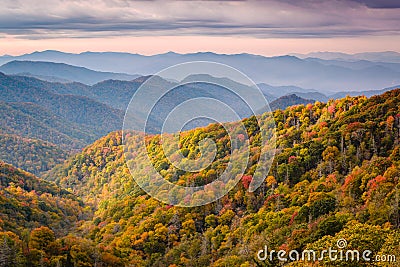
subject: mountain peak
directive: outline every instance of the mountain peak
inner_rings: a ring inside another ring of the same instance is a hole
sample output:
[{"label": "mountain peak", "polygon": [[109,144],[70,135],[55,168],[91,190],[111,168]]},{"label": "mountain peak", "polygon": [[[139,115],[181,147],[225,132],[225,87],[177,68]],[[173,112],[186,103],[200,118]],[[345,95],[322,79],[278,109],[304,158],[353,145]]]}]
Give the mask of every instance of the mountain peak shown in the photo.
[{"label": "mountain peak", "polygon": [[283,96],[271,102],[270,105],[271,110],[281,109],[285,109],[290,106],[299,105],[303,104],[304,105],[308,104],[309,103],[314,103],[315,101],[316,100],[306,99],[305,99],[296,95],[297,94],[290,94]]},{"label": "mountain peak", "polygon": [[41,51],[35,51],[27,55],[36,55],[51,54],[62,54],[64,55],[71,54],[73,53],[68,53],[56,50],[45,50]]}]

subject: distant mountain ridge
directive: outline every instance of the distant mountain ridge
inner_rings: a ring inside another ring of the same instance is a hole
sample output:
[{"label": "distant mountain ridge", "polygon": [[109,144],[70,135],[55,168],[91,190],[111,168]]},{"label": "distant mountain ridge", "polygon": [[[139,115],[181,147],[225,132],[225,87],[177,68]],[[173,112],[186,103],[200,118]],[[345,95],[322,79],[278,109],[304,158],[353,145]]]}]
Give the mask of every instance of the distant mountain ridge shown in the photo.
[{"label": "distant mountain ridge", "polygon": [[291,54],[297,57],[302,58],[317,58],[327,60],[340,60],[355,61],[362,60],[380,62],[385,62],[400,63],[400,53],[392,51],[387,51],[383,52],[367,52],[352,54],[343,53],[339,52],[314,52],[306,54],[299,54],[295,53]]},{"label": "distant mountain ridge", "polygon": [[15,60],[46,61],[64,63],[84,67],[98,71],[134,74],[139,73],[145,75],[154,74],[163,69],[172,65],[190,61],[214,61],[234,67],[241,71],[258,83],[267,83],[275,86],[290,85],[306,88],[314,88],[323,93],[347,90],[353,90],[357,91],[388,87],[394,84],[400,84],[400,62],[395,61],[392,65],[370,61],[360,68],[356,69],[349,65],[342,65],[336,62],[319,62],[315,60],[304,59],[289,55],[272,57],[248,54],[236,54],[230,55],[205,52],[186,54],[180,54],[172,52],[149,56],[145,56],[137,54],[109,52],[86,52],[78,54],[66,53],[55,51],[44,51],[18,56],[0,56],[0,64]]},{"label": "distant mountain ridge", "polygon": [[325,94],[318,92],[318,90],[312,89],[306,89],[295,86],[272,86],[268,84],[262,83],[261,84],[257,84],[257,85],[264,94],[268,94],[271,96],[268,100],[272,101],[283,96],[291,94],[294,94],[300,97],[307,99],[314,99],[320,101],[325,102],[330,99],[328,98],[329,94],[325,93]]},{"label": "distant mountain ridge", "polygon": [[131,75],[122,73],[104,72],[96,71],[83,67],[79,67],[61,63],[38,61],[19,61],[15,60],[0,66],[0,71],[6,74],[21,74],[38,78],[47,81],[66,82],[70,82],[74,81],[90,85],[109,79],[124,80],[132,80],[138,77],[140,75]]}]

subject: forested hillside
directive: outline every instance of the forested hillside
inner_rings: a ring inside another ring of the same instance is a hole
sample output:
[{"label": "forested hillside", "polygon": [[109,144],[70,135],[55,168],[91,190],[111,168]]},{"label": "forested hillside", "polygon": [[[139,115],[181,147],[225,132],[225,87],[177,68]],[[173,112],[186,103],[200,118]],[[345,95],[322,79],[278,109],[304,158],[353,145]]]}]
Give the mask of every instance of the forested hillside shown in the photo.
[{"label": "forested hillside", "polygon": [[[16,135],[22,138],[34,139],[55,145],[66,154],[76,152],[97,139],[113,131],[122,129],[123,113],[136,90],[151,76],[143,76],[130,81],[106,80],[90,86],[77,82],[68,83],[50,82],[31,77],[16,75],[6,75],[0,72],[0,134]],[[207,97],[220,100],[229,105],[235,107],[240,117],[245,118],[253,114],[239,98],[221,87],[207,83],[194,83],[176,86],[176,82],[160,79],[152,79],[151,88],[162,91],[167,87],[177,87],[163,97],[153,111],[147,128],[154,133],[158,133],[166,116],[174,107],[187,100],[198,97]],[[320,99],[321,97],[315,91],[296,92],[300,97],[291,97],[285,96],[270,103],[273,109],[283,109],[290,105],[312,102],[314,101],[301,98],[311,96]],[[270,101],[276,98],[277,91],[281,93],[293,90],[302,90],[297,87],[284,87],[260,86],[264,96]],[[29,163],[18,162],[17,166],[39,175],[54,165],[50,164],[42,164],[38,171],[34,171],[37,167],[31,167]],[[21,154],[17,150],[10,153],[2,153],[0,159],[12,163],[16,162],[12,154]],[[187,125],[187,129],[206,125],[210,122],[200,120]],[[245,91],[250,89],[246,86],[227,79],[228,84]],[[36,158],[42,158],[40,154],[26,146],[26,153]],[[205,76],[205,80],[218,82],[218,78]],[[134,119],[139,122],[144,120],[139,113]],[[185,81],[193,81],[196,77],[188,76]],[[59,163],[65,157],[60,157],[54,160]],[[45,71],[47,70],[49,65],[45,64]],[[43,65],[37,64],[39,69]]]},{"label": "forested hillside", "polygon": [[310,103],[312,103],[311,104],[315,102],[315,100],[309,99],[305,99],[301,97],[300,97],[296,94],[290,94],[277,98],[279,99],[276,99],[270,103],[270,109],[273,110],[281,109],[285,109],[290,106],[299,105],[301,104],[306,105]]},{"label": "forested hillside", "polygon": [[72,123],[80,124],[83,129],[87,128],[95,131],[99,135],[108,133],[111,130],[119,129],[122,122],[123,112],[110,107],[85,96],[81,96],[66,94],[61,94],[57,93],[41,85],[45,82],[32,78],[18,77],[8,76],[0,73],[0,99],[5,102],[33,103],[53,114],[64,119],[66,121]]},{"label": "forested hillside", "polygon": [[[123,115],[123,111],[112,108],[89,97],[93,96],[89,89],[90,87],[77,83],[66,84],[45,82],[34,78],[21,76],[7,76],[0,72],[0,146],[2,150],[0,154],[0,159],[34,173],[38,175],[42,172],[48,170],[65,159],[65,155],[78,151],[83,147],[110,132],[121,128]],[[10,135],[15,136],[9,139]]]},{"label": "forested hillside", "polygon": [[[137,266],[279,266],[284,263],[276,261],[259,262],[255,254],[266,245],[272,250],[285,250],[324,249],[335,244],[338,239],[345,238],[349,248],[363,250],[367,248],[375,254],[389,253],[400,255],[399,173],[400,175],[400,89],[369,98],[363,97],[348,97],[328,102],[294,106],[274,112],[277,129],[277,152],[273,166],[261,187],[252,194],[248,190],[259,154],[259,133],[254,117],[244,120],[251,144],[251,155],[248,167],[239,184],[223,198],[214,203],[194,208],[182,208],[162,204],[147,195],[136,185],[125,165],[121,143],[121,133],[115,132],[99,140],[62,165],[58,166],[45,176],[78,195],[94,212],[93,220],[85,222],[81,227],[83,236],[92,246],[83,252],[94,266],[93,248],[97,248],[103,260],[107,259],[116,266],[132,265]],[[198,157],[197,142],[205,137],[215,138],[218,150],[216,159],[210,168],[194,174],[182,172],[176,177],[169,176],[173,169],[166,159],[157,135],[148,138],[148,150],[155,166],[165,178],[180,184],[196,185],[212,181],[225,168],[224,164],[229,157],[230,141],[223,128],[217,124],[181,133],[181,152],[189,158]],[[392,263],[358,262],[344,263],[321,261],[316,263],[302,262],[285,263],[290,266],[396,266]]]},{"label": "forested hillside", "polygon": [[67,150],[76,150],[83,146],[87,143],[96,138],[96,136],[91,130],[80,127],[78,124],[67,121],[59,116],[55,115],[46,109],[35,104],[31,103],[14,102],[10,103],[0,102],[0,132],[3,134],[12,134],[27,138],[37,139],[55,144],[61,148]]},{"label": "forested hillside", "polygon": [[[90,219],[91,214],[77,197],[54,184],[38,178],[31,174],[0,161],[0,266],[55,266],[58,261],[64,260],[70,267],[75,258],[67,256],[73,244],[78,248],[86,243],[81,243],[80,238],[70,235],[78,225],[79,221]],[[50,254],[57,250],[58,256],[50,260]]]},{"label": "forested hillside", "polygon": [[[76,82],[70,83],[47,82],[36,78],[17,75],[6,75],[0,72],[0,135],[15,135],[21,139],[34,139],[47,144],[56,146],[66,154],[74,153],[103,136],[113,131],[122,129],[124,112],[135,91],[151,76],[143,76],[131,81],[106,80],[91,86]],[[239,115],[243,118],[250,116],[250,110],[242,103],[241,99],[221,87],[205,83],[179,86],[162,98],[149,119],[149,129],[154,133],[160,130],[166,115],[179,104],[189,99],[199,97],[208,97],[223,100],[230,105],[237,107]],[[18,147],[11,144],[6,152],[0,153],[0,159],[39,175],[55,165],[50,162],[61,162],[65,157],[52,158],[57,155],[53,152],[48,164],[40,163],[38,168],[37,159],[44,156],[32,146],[25,146],[24,153],[36,160],[34,168],[29,159],[25,158],[17,162],[16,157],[20,157],[21,151],[11,149]],[[160,91],[178,85],[174,82],[168,81],[160,78],[151,80],[150,88]],[[245,90],[249,90],[249,87],[231,81],[231,83]],[[207,125],[209,121],[188,126],[188,128]],[[133,119],[139,122],[145,119],[139,114]],[[1,144],[11,140],[0,140]],[[46,67],[44,71],[48,70],[49,65],[44,63]],[[38,63],[38,67],[43,65]]]},{"label": "forested hillside", "polygon": [[5,160],[6,159],[8,163],[37,175],[52,168],[57,164],[62,163],[68,156],[68,154],[53,144],[35,139],[24,138],[17,135],[8,135],[0,134],[0,160]]}]

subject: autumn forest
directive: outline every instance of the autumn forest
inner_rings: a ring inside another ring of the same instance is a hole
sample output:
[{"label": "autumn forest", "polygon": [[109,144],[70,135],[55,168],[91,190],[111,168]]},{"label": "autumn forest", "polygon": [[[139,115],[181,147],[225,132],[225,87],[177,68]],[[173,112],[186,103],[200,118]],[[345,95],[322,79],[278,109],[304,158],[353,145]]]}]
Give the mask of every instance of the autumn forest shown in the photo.
[{"label": "autumn forest", "polygon": [[[248,165],[238,184],[226,195],[215,202],[203,206],[187,208],[164,204],[147,195],[136,183],[127,167],[123,152],[121,131],[114,131],[88,145],[81,151],[71,150],[67,154],[49,142],[45,143],[4,133],[0,146],[16,152],[7,163],[0,162],[0,266],[243,266],[396,266],[394,262],[332,262],[326,259],[315,262],[301,261],[281,262],[276,259],[260,261],[256,253],[265,246],[272,250],[301,251],[307,249],[320,250],[335,246],[338,239],[346,239],[348,249],[370,250],[376,255],[400,255],[400,88],[371,97],[358,96],[294,105],[273,111],[273,117],[276,128],[276,154],[270,170],[260,187],[254,192],[248,191],[260,153],[260,131],[255,119],[268,120],[266,114],[249,117],[243,120],[250,143],[250,155]],[[180,147],[182,154],[189,158],[199,157],[198,142],[206,137],[215,140],[217,147],[216,158],[210,167],[196,173],[176,172],[163,153],[159,134],[148,135],[147,148],[153,164],[163,177],[177,184],[200,185],[214,180],[225,168],[230,156],[231,143],[224,128],[218,123],[180,133]],[[36,151],[35,164],[24,164],[29,151]],[[140,160],[143,155],[137,153],[136,158]]]}]

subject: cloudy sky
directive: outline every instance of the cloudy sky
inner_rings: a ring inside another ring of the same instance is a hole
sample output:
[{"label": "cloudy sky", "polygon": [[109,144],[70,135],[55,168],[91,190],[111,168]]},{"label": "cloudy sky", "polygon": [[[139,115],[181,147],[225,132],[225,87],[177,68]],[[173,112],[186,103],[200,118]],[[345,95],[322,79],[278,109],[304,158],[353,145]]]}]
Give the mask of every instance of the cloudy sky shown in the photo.
[{"label": "cloudy sky", "polygon": [[267,55],[273,55],[291,53],[305,53],[315,51],[338,51],[351,53],[369,51],[400,51],[400,0],[352,0],[274,1],[151,1],[107,0],[82,1],[78,0],[3,0],[0,9],[0,54],[19,54],[50,49],[60,50],[68,52],[99,51],[122,51],[146,54],[152,54],[172,51],[184,53],[188,52],[209,51],[224,53],[253,53]]}]

